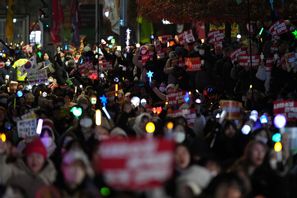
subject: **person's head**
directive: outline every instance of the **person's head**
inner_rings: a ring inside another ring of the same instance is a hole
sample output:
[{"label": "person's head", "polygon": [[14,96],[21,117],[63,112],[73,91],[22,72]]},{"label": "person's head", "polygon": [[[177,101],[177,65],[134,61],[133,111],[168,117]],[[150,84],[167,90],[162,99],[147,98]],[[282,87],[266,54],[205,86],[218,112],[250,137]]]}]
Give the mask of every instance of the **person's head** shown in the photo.
[{"label": "person's head", "polygon": [[44,61],[48,61],[49,60],[49,56],[48,53],[44,53],[43,57]]},{"label": "person's head", "polygon": [[240,198],[245,197],[246,193],[246,188],[245,190],[244,182],[240,177],[233,173],[225,173],[219,175],[213,179],[203,193],[207,196],[217,198]]},{"label": "person's head", "polygon": [[249,142],[245,148],[244,155],[244,159],[251,165],[257,167],[263,164],[267,151],[267,146],[264,144],[262,142],[253,140],[254,141]]},{"label": "person's head", "polygon": [[104,127],[100,126],[97,126],[93,129],[94,131],[95,140],[96,139],[99,141],[105,140],[110,138],[109,137],[110,135],[108,130]]},{"label": "person's head", "polygon": [[180,124],[176,124],[178,125],[175,125],[173,132],[175,141],[178,143],[181,143],[185,141],[186,137],[186,131],[184,126]]},{"label": "person's head", "polygon": [[25,96],[25,100],[26,104],[31,105],[33,104],[34,100],[35,99],[33,94],[31,93],[27,93]]},{"label": "person's head", "polygon": [[56,147],[55,140],[54,128],[54,124],[51,120],[47,119],[44,119],[42,129],[40,134],[40,138],[45,147],[46,147],[48,155],[51,155],[54,151]]},{"label": "person's head", "polygon": [[41,171],[45,164],[47,156],[47,151],[45,147],[39,138],[36,138],[31,141],[33,142],[28,143],[24,151],[25,156],[26,164],[31,171],[35,174],[39,173]]},{"label": "person's head", "polygon": [[82,110],[86,110],[90,107],[91,103],[90,105],[90,101],[87,97],[83,96],[80,96],[78,99],[77,104],[78,102],[78,106],[79,105],[84,109]]},{"label": "person's head", "polygon": [[168,84],[166,88],[166,92],[168,93],[172,93],[175,92],[176,88],[174,84]]},{"label": "person's head", "polygon": [[119,127],[115,127],[115,128],[111,130],[110,135],[112,138],[125,139],[128,137],[126,132],[121,128]]},{"label": "person's head", "polygon": [[224,131],[225,137],[226,135],[229,139],[230,138],[234,137],[237,131],[236,127],[234,123],[230,121],[227,121],[224,126]]},{"label": "person's head", "polygon": [[190,165],[191,159],[190,153],[188,149],[185,145],[181,144],[179,144],[176,146],[175,153],[175,164],[177,169],[185,169]]},{"label": "person's head", "polygon": [[64,155],[62,165],[62,171],[64,180],[67,186],[71,188],[75,188],[82,183],[87,176],[92,176],[93,173],[91,169],[89,161],[86,155],[82,150],[78,149],[74,149],[69,151]]},{"label": "person's head", "polygon": [[254,139],[268,145],[271,143],[271,135],[270,131],[266,128],[262,128],[255,130],[253,133],[253,139]]}]

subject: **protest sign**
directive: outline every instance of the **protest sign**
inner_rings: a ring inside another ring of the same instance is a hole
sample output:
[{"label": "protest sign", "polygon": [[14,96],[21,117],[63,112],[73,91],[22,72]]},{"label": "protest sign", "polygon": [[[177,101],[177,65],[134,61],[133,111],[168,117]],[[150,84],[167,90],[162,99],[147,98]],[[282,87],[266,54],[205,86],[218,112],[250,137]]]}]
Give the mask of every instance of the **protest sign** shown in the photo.
[{"label": "protest sign", "polygon": [[230,54],[230,58],[232,62],[233,63],[238,61],[238,56],[241,54],[239,53],[243,50],[240,48],[237,49]]},{"label": "protest sign", "polygon": [[197,71],[201,70],[202,62],[200,58],[201,57],[192,57],[190,58],[185,58],[185,64],[187,68],[186,67],[186,71],[191,71],[189,72]]},{"label": "protest sign", "polygon": [[288,30],[284,21],[279,21],[275,22],[269,29],[269,33],[270,32],[272,36],[277,36],[282,34],[288,32]]},{"label": "protest sign", "polygon": [[189,31],[184,31],[184,32],[178,35],[178,40],[181,45],[182,45],[186,43],[190,43],[195,42],[195,40],[192,30],[187,30]]},{"label": "protest sign", "polygon": [[229,100],[221,100],[220,103],[220,105],[223,111],[226,111],[226,119],[231,120],[236,120],[241,118],[241,113],[242,103],[237,101]]},{"label": "protest sign", "polygon": [[22,138],[35,136],[36,134],[37,120],[35,119],[27,119],[23,120],[17,121],[17,126],[18,136]]},{"label": "protest sign", "polygon": [[163,139],[144,139],[114,140],[103,141],[99,149],[99,155],[100,161],[99,165],[107,184],[116,189],[127,190],[146,190],[162,186],[164,182],[170,178],[173,170],[173,153],[174,145],[171,141]]},{"label": "protest sign", "polygon": [[274,115],[281,114],[285,115],[287,119],[287,121],[296,121],[297,119],[297,101],[295,100],[281,100],[277,101],[274,101],[273,109]]},{"label": "protest sign", "polygon": [[[238,61],[240,66],[246,67],[250,67],[252,65],[252,67],[256,67],[259,66],[260,62],[260,55],[251,55],[251,56],[247,53],[240,53],[238,57]],[[252,64],[249,63],[251,63],[251,58],[252,60]]]},{"label": "protest sign", "polygon": [[185,118],[189,127],[193,127],[194,125],[194,124],[196,117],[196,110],[194,109],[185,109],[181,110],[176,110],[167,114],[168,117],[170,117],[174,118],[179,117],[181,116]]},{"label": "protest sign", "polygon": [[30,84],[40,84],[48,82],[48,77],[47,70],[45,69],[41,69],[43,70],[37,70],[37,71],[35,70],[28,72],[27,76],[27,80],[29,83]]},{"label": "protest sign", "polygon": [[213,30],[215,31],[210,31],[208,34],[209,43],[212,44],[216,45],[214,44],[219,43],[223,41],[225,36],[224,33],[224,31],[222,30]]},{"label": "protest sign", "polygon": [[167,100],[169,105],[176,105],[183,104],[184,102],[184,98],[185,92],[183,91],[179,91],[181,92],[176,92],[170,93],[166,95],[166,100]]}]

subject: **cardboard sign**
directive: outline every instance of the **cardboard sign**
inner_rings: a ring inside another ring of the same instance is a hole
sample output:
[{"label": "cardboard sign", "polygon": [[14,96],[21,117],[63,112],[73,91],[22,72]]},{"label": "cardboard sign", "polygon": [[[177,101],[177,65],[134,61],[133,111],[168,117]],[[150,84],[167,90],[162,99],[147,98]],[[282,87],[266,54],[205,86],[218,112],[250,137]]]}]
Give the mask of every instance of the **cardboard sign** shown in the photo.
[{"label": "cardboard sign", "polygon": [[286,116],[288,122],[289,121],[296,121],[297,119],[297,101],[295,100],[280,100],[278,101],[274,101],[273,109],[274,115],[278,114],[282,114]]},{"label": "cardboard sign", "polygon": [[223,111],[226,111],[227,115],[226,114],[226,119],[231,120],[237,120],[241,118],[241,113],[242,103],[237,101],[229,100],[221,100],[220,103],[220,105]]},{"label": "cardboard sign", "polygon": [[194,71],[198,71],[202,69],[201,68],[202,65],[200,57],[192,57],[190,58],[185,58],[185,64],[187,68],[186,71],[190,71],[190,72]]},{"label": "cardboard sign", "polygon": [[173,171],[173,154],[174,144],[170,141],[162,139],[131,139],[127,140],[111,140],[103,141],[99,150],[100,163],[99,165],[107,184],[116,189],[127,190],[146,190],[162,186],[164,182],[170,178]]},{"label": "cardboard sign", "polygon": [[187,121],[187,123],[189,127],[193,127],[194,125],[194,124],[196,117],[196,113],[195,109],[186,109],[182,110],[177,110],[167,114],[168,117],[175,118],[180,116],[184,117]]},{"label": "cardboard sign", "polygon": [[48,76],[47,71],[46,69],[42,69],[42,70],[35,71],[35,70],[28,72],[27,76],[27,80],[29,83],[30,84],[39,84],[44,83],[48,81]]},{"label": "cardboard sign", "polygon": [[166,96],[166,100],[167,100],[169,105],[179,105],[184,103],[184,98],[185,92],[183,91],[179,91],[181,92],[176,92],[167,94]]},{"label": "cardboard sign", "polygon": [[269,31],[272,35],[273,36],[277,36],[282,34],[288,32],[288,30],[285,23],[283,22],[285,21],[278,21],[272,25],[269,29]]},{"label": "cardboard sign", "polygon": [[25,119],[27,120],[23,120],[17,121],[17,126],[18,136],[22,138],[35,136],[36,135],[37,119]]}]

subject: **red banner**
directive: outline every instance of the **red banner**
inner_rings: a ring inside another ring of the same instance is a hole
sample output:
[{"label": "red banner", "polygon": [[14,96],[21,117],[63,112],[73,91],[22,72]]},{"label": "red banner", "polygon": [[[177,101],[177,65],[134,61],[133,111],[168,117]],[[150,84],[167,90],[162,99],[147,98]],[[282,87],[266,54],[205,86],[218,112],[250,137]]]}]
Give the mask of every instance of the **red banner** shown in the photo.
[{"label": "red banner", "polygon": [[206,38],[205,31],[205,26],[204,22],[200,21],[197,21],[195,24],[196,28],[196,32],[199,38],[200,39],[204,39]]},{"label": "red banner", "polygon": [[193,127],[195,122],[196,116],[196,110],[194,109],[186,109],[182,110],[177,110],[167,114],[168,117],[172,117],[173,118],[181,116],[185,118],[187,121],[187,123],[189,127]]},{"label": "red banner", "polygon": [[181,92],[170,93],[166,95],[166,99],[167,99],[169,105],[177,105],[182,104],[184,103],[184,99],[185,93],[184,91],[179,91]]},{"label": "red banner", "polygon": [[127,190],[146,190],[162,186],[164,182],[168,180],[171,176],[173,171],[173,155],[174,143],[170,141],[162,139],[130,139],[128,140],[108,140],[101,143],[99,151],[100,161],[99,165],[107,184],[116,189]]},{"label": "red banner", "polygon": [[237,101],[227,100],[222,100],[220,101],[220,105],[222,109],[222,110],[226,111],[227,115],[226,114],[226,119],[230,120],[234,120],[242,118],[241,117],[241,113],[242,103]]},{"label": "red banner", "polygon": [[201,59],[198,57],[193,57],[191,58],[185,58],[185,64],[187,68],[186,71],[197,71],[201,70],[201,64],[202,66]]},{"label": "red banner", "polygon": [[60,38],[59,34],[61,27],[63,23],[64,18],[62,4],[61,6],[61,1],[57,0],[53,0],[52,3],[52,10],[53,24],[50,32],[51,38],[54,43],[56,43],[60,42]]},{"label": "red banner", "polygon": [[285,115],[288,121],[296,121],[297,119],[297,101],[295,100],[280,100],[278,101],[274,101],[274,104],[273,109],[274,115],[278,114],[282,114]]}]

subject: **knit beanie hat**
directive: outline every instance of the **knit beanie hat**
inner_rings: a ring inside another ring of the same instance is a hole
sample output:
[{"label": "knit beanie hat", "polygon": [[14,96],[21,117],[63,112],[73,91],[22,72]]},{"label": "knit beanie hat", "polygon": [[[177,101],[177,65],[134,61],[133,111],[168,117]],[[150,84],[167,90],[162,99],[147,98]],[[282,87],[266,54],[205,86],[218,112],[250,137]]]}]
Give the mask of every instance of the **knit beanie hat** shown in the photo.
[{"label": "knit beanie hat", "polygon": [[28,144],[27,145],[24,151],[24,153],[26,157],[34,153],[36,153],[41,154],[44,158],[45,160],[47,157],[47,151],[45,147],[41,141],[40,138],[37,138],[35,139],[31,142]]}]

